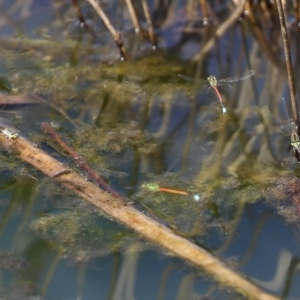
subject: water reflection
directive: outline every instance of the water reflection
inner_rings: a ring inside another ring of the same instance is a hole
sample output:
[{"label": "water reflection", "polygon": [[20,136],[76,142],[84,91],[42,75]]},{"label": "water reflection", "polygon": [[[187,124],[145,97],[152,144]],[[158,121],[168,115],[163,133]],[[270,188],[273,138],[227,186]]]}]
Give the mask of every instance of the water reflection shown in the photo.
[{"label": "water reflection", "polygon": [[[110,37],[101,22],[84,3],[82,8],[95,28],[101,28],[101,35],[96,42],[74,21],[72,7],[64,1],[46,2],[55,12],[48,22],[38,22],[35,34],[42,40],[8,39],[3,41],[0,56],[2,69],[12,86],[12,92],[26,93],[39,92],[64,111],[76,125],[43,105],[14,104],[7,108],[14,111],[13,124],[45,149],[69,165],[69,157],[43,136],[39,128],[40,122],[56,120],[60,125],[60,134],[98,170],[109,183],[144,213],[154,217],[178,233],[211,251],[273,293],[291,298],[298,297],[296,286],[299,250],[296,224],[299,216],[298,184],[297,171],[282,169],[281,159],[291,140],[277,130],[282,113],[279,101],[286,92],[284,73],[281,62],[257,27],[247,28],[246,21],[253,22],[253,13],[239,26],[233,26],[231,31],[220,38],[208,56],[195,64],[181,61],[182,57],[191,57],[211,38],[217,26],[231,11],[224,7],[213,16],[208,13],[217,4],[201,3],[206,8],[199,22],[205,25],[198,29],[199,18],[190,1],[184,12],[180,1],[169,7],[167,3],[154,4],[155,25],[166,54],[157,50],[155,54],[139,50],[152,48],[125,28],[127,46],[132,57],[140,57],[129,62],[111,63],[117,52]],[[220,286],[204,274],[180,260],[144,241],[115,222],[107,219],[92,207],[22,163],[9,151],[1,154],[1,210],[0,231],[1,259],[0,296],[9,299],[180,299],[232,299],[236,294]],[[200,89],[176,78],[179,72],[205,78],[209,74],[217,74],[224,77],[248,68],[256,69],[255,79],[240,83],[230,94],[223,95],[228,114],[222,116],[217,105],[209,94],[202,93]],[[27,12],[18,22],[27,33],[26,20],[34,21],[38,7],[36,3],[24,1],[19,7],[20,12]],[[105,7],[109,14],[115,16],[118,10],[123,24],[130,24],[126,10],[118,2],[112,2]],[[165,189],[181,191],[184,195],[149,191],[140,187],[154,183]],[[194,201],[185,195],[197,193],[201,195],[200,201]],[[0,29],[12,28],[10,21],[6,20]],[[16,18],[15,10],[7,9],[8,13]],[[42,16],[50,14],[41,8]],[[44,39],[45,34],[51,35],[51,39]],[[185,28],[177,29],[186,21]]]}]

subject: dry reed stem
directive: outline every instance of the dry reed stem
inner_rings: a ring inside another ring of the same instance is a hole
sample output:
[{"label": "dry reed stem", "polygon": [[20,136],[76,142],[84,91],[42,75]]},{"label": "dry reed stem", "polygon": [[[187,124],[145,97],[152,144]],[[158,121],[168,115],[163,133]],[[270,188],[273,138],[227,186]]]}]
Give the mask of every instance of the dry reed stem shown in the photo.
[{"label": "dry reed stem", "polygon": [[204,19],[208,20],[209,12],[209,3],[207,1],[203,0],[199,0],[203,16],[203,20]]},{"label": "dry reed stem", "polygon": [[225,22],[216,30],[214,34],[201,49],[201,51],[196,54],[192,59],[192,60],[197,61],[201,61],[203,58],[211,49],[215,44],[217,39],[223,35],[230,27],[239,17],[243,12],[245,3],[246,3],[246,0],[241,0],[236,9],[235,10]]},{"label": "dry reed stem", "polygon": [[18,157],[71,190],[79,196],[97,207],[110,216],[126,225],[150,241],[163,247],[167,250],[178,256],[199,267],[203,268],[217,280],[223,284],[230,286],[239,292],[253,299],[266,300],[278,300],[280,299],[264,292],[259,288],[227,267],[224,263],[205,250],[197,246],[186,239],[177,235],[170,229],[148,217],[125,202],[101,190],[96,186],[79,175],[68,167],[53,158],[43,151],[39,149],[27,140],[21,137],[12,140],[8,139],[4,134],[0,134],[0,144],[5,148],[12,148]]},{"label": "dry reed stem", "polygon": [[278,12],[279,17],[283,43],[285,56],[287,70],[289,87],[290,89],[290,95],[291,99],[293,116],[293,120],[295,124],[297,129],[297,133],[300,134],[300,130],[298,107],[296,96],[296,91],[293,71],[291,59],[290,49],[287,30],[285,19],[283,6],[281,0],[276,0],[276,1]]},{"label": "dry reed stem", "polygon": [[132,3],[132,0],[125,0],[125,1],[127,5],[128,11],[130,15],[132,22],[135,28],[135,30],[138,30],[143,36],[143,31],[138,18],[136,12]]},{"label": "dry reed stem", "polygon": [[267,57],[272,63],[277,68],[282,72],[286,72],[284,66],[282,62],[278,57],[278,56],[273,50],[272,45],[267,39],[264,33],[264,32],[257,21],[256,17],[252,12],[252,7],[247,2],[246,6],[246,10],[247,9],[249,13],[247,17],[251,26],[249,27],[252,32],[253,32],[254,36],[254,37],[257,41]]},{"label": "dry reed stem", "polygon": [[121,38],[120,33],[116,31],[100,5],[99,1],[91,0],[87,0],[91,5],[97,13],[109,31],[113,37],[116,44],[119,49],[121,56],[121,57],[125,59],[129,59],[129,57],[126,50]]},{"label": "dry reed stem", "polygon": [[81,10],[78,3],[78,0],[72,0],[73,5],[76,11],[77,17],[80,22],[80,26],[82,26],[91,34],[94,39],[96,39],[96,35],[94,31],[91,28],[86,22]]},{"label": "dry reed stem", "polygon": [[145,16],[147,22],[148,28],[149,37],[151,41],[153,46],[156,48],[157,46],[157,40],[154,29],[153,23],[152,21],[150,12],[148,4],[146,0],[142,0],[142,4]]}]

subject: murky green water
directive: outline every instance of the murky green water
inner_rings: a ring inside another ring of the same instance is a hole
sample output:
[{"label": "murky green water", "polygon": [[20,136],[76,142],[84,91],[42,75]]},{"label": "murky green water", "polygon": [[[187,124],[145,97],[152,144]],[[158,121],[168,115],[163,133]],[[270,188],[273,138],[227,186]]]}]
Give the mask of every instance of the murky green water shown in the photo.
[{"label": "murky green water", "polygon": [[[24,101],[3,105],[1,116],[24,135],[57,159],[76,168],[75,164],[40,128],[41,122],[52,122],[61,136],[97,170],[113,188],[146,214],[158,220],[207,249],[272,294],[289,299],[299,298],[297,269],[299,252],[298,165],[292,154],[289,137],[280,130],[281,124],[288,120],[282,97],[288,98],[284,66],[278,53],[268,51],[249,19],[232,27],[214,46],[201,62],[193,62],[192,58],[209,38],[218,22],[223,22],[231,12],[222,4],[214,4],[215,15],[206,27],[195,3],[176,1],[168,8],[157,10],[152,2],[148,0],[152,13],[156,16],[159,50],[153,51],[150,44],[135,34],[124,3],[106,3],[105,7],[116,27],[121,28],[124,41],[132,60],[118,61],[119,54],[112,39],[87,3],[82,3],[83,12],[97,36],[96,40],[80,26],[73,8],[68,1],[40,1],[24,1],[15,8],[6,0],[3,7],[11,17],[0,23],[1,42],[0,51],[0,89],[20,96]],[[144,299],[241,299],[240,295],[219,285],[203,272],[143,240],[131,231],[105,216],[95,208],[18,159],[10,150],[1,153],[0,202],[0,299]],[[252,68],[256,75],[244,81],[233,83],[231,89],[221,91],[228,112],[224,116],[214,90],[179,78],[178,73],[204,79],[212,74],[222,79]],[[30,104],[23,95],[35,94],[44,99]],[[177,190],[170,194],[166,189]]]}]

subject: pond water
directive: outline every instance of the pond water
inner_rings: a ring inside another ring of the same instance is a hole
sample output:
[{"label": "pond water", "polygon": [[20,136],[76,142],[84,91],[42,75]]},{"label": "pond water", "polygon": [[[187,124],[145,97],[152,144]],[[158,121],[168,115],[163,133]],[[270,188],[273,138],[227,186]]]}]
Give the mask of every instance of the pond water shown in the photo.
[{"label": "pond water", "polygon": [[[13,127],[52,156],[86,176],[71,159],[40,127],[42,122],[51,123],[66,142],[85,158],[88,163],[104,177],[106,182],[138,209],[209,251],[270,294],[287,299],[300,299],[298,260],[300,254],[298,185],[299,167],[290,145],[290,136],[280,129],[288,122],[290,108],[285,66],[281,50],[281,39],[277,21],[269,17],[262,28],[254,21],[261,22],[266,11],[275,16],[275,3],[267,8],[253,6],[251,13],[241,16],[212,46],[206,55],[201,51],[217,29],[225,22],[236,8],[225,1],[210,1],[207,17],[197,1],[147,1],[155,26],[158,48],[135,32],[125,3],[118,1],[100,1],[112,22],[120,32],[131,60],[123,61],[111,36],[88,2],[79,4],[91,32],[81,26],[71,1],[27,1],[2,1],[3,20],[0,24],[1,41],[0,52],[0,92],[19,96],[10,102],[4,97],[0,123]],[[219,284],[201,270],[143,239],[121,224],[104,215],[97,209],[27,164],[19,160],[13,151],[2,150],[1,154],[0,201],[0,299],[110,299],[114,300],[149,299],[244,299],[238,292]],[[230,83],[231,87],[219,90],[227,111],[224,115],[216,91],[205,84],[183,80],[178,74],[204,79],[213,74],[221,79],[254,69],[254,75],[244,80]],[[141,4],[136,9],[143,29],[148,27]],[[293,19],[289,19],[289,34],[296,35]],[[297,57],[296,46],[292,44],[293,55]]]}]

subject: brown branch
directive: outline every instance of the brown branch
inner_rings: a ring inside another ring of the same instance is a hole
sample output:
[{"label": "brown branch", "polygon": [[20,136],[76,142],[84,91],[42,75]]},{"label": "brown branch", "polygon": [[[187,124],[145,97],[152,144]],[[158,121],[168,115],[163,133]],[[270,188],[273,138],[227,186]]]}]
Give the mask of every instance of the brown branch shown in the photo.
[{"label": "brown branch", "polygon": [[246,9],[249,13],[247,17],[248,20],[250,24],[249,28],[253,33],[258,43],[263,50],[267,57],[272,63],[281,72],[285,72],[285,69],[283,64],[276,53],[273,50],[272,44],[268,41],[263,31],[257,21],[256,16],[253,12],[252,6],[247,1],[246,5]]},{"label": "brown branch", "polygon": [[148,4],[146,0],[142,0],[142,4],[145,16],[147,22],[148,28],[149,37],[152,43],[154,49],[156,50],[157,46],[158,45],[156,36],[154,30],[153,22],[152,21]]},{"label": "brown branch", "polygon": [[91,0],[87,0],[91,5],[97,13],[102,20],[105,25],[113,37],[116,44],[119,49],[121,56],[122,59],[129,59],[129,57],[125,48],[125,46],[124,46],[119,32],[117,32],[106,15],[101,6],[99,1]]},{"label": "brown branch", "polygon": [[287,30],[284,13],[283,6],[281,0],[276,0],[281,29],[282,36],[285,56],[287,70],[289,87],[290,89],[290,94],[292,106],[293,120],[296,127],[297,133],[300,135],[298,106],[296,96],[296,91],[293,71],[290,52],[290,48],[289,43]]},{"label": "brown branch", "polygon": [[209,3],[207,1],[203,0],[199,0],[202,11],[203,16],[203,20],[208,20],[209,12]]},{"label": "brown branch", "polygon": [[77,14],[77,18],[79,19],[80,23],[80,25],[84,28],[91,34],[94,39],[96,39],[96,35],[94,31],[92,29],[86,22],[84,17],[82,13],[77,0],[72,0],[72,2]]},{"label": "brown branch", "polygon": [[135,28],[136,32],[137,31],[143,35],[143,30],[141,26],[135,10],[133,5],[132,0],[125,0],[128,10],[130,16],[133,24]]},{"label": "brown branch", "polygon": [[142,4],[145,16],[148,26],[148,33],[143,29],[138,18],[136,11],[132,2],[132,0],[125,0],[132,22],[135,28],[135,32],[140,34],[142,38],[146,40],[149,38],[156,50],[157,44],[157,40],[154,31],[153,23],[152,22],[148,5],[146,1],[142,0]]},{"label": "brown branch", "polygon": [[25,139],[20,137],[9,139],[4,134],[0,134],[0,145],[5,148],[12,147],[16,152],[18,157],[71,190],[79,196],[97,207],[110,216],[121,222],[141,235],[145,238],[161,246],[191,263],[199,267],[203,268],[217,280],[224,284],[232,287],[241,293],[254,299],[265,300],[280,300],[276,297],[268,294],[264,292],[259,288],[227,267],[224,263],[205,250],[197,246],[190,241],[177,235],[170,229],[148,217],[123,201],[101,190],[92,183],[87,181],[81,176],[44,152]]},{"label": "brown branch", "polygon": [[111,194],[116,197],[124,200],[124,198],[119,194],[109,185],[102,179],[98,173],[91,168],[88,164],[81,156],[65,143],[49,124],[46,123],[42,123],[41,127],[48,133],[52,135],[53,138],[65,152],[69,154],[78,166],[86,172],[94,183],[95,183],[100,187],[104,189]]}]

